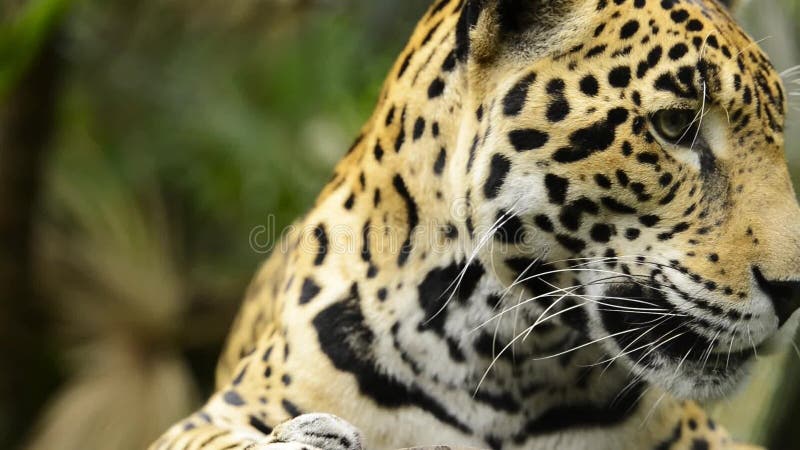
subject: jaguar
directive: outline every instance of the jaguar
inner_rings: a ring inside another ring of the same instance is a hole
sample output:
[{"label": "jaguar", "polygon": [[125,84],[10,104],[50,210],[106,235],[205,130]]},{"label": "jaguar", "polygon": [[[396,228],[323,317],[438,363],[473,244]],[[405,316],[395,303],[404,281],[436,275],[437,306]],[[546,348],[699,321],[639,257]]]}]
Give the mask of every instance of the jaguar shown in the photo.
[{"label": "jaguar", "polygon": [[800,215],[783,150],[787,97],[779,74],[759,47],[733,20],[734,2],[719,0],[437,0],[431,5],[389,73],[373,113],[310,210],[283,238],[250,286],[218,366],[216,393],[196,412],[167,431],[151,449],[330,450],[391,449],[427,445],[498,449],[745,449],[700,406],[731,394],[745,382],[756,355],[779,348],[796,330],[800,276]]}]

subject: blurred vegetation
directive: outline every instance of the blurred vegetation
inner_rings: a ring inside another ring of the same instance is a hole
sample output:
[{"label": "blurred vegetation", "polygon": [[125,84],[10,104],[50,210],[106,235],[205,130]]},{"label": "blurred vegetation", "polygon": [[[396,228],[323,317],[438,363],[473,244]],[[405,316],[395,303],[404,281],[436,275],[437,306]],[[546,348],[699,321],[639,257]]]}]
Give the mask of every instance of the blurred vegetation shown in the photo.
[{"label": "blurred vegetation", "polygon": [[[171,422],[190,411],[211,391],[214,363],[238,301],[263,254],[250,249],[250,231],[261,224],[280,229],[305,211],[373,107],[384,75],[429,1],[222,0],[3,0],[0,4],[0,349],[6,356],[0,379],[0,448],[58,449],[141,449]],[[752,388],[719,409],[722,416],[740,435],[784,449],[800,448],[800,435],[786,418],[799,411],[793,383],[777,381],[800,373],[800,355],[789,354],[765,360]],[[780,70],[798,63],[799,9],[797,0],[756,0],[744,14],[749,31],[768,49]],[[800,170],[799,126],[791,128],[789,158]],[[780,430],[787,437],[780,441],[770,438]]]}]

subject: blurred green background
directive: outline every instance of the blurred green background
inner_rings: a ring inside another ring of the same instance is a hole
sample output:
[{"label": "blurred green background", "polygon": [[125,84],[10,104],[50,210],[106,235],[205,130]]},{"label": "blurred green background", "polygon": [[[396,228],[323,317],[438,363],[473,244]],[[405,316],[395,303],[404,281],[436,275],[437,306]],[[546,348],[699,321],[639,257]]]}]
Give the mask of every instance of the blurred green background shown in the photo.
[{"label": "blurred green background", "polygon": [[[382,80],[429,0],[0,0],[0,449],[141,450],[168,425],[194,408],[210,393],[215,359],[245,286],[264,254],[250,247],[251,230],[266,225],[280,229],[306,210],[374,105]],[[739,396],[716,405],[718,415],[738,436],[781,449],[800,449],[800,431],[795,425],[800,408],[800,352],[763,358],[751,386]],[[799,63],[800,0],[755,0],[740,14],[748,31],[766,48],[780,71]],[[799,78],[785,80],[793,94],[787,154],[800,181]]]}]

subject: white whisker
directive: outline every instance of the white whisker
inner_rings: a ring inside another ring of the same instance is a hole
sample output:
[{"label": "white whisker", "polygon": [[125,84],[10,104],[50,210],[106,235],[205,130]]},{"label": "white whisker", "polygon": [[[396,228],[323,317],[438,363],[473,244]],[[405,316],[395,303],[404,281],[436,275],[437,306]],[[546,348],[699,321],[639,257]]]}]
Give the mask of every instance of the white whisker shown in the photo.
[{"label": "white whisker", "polygon": [[483,246],[492,239],[497,230],[513,217],[516,201],[503,215],[496,220],[490,228],[481,238],[457,277],[448,286],[441,294],[441,296],[450,291],[448,298],[439,309],[429,318],[424,323],[429,323],[445,310],[458,290],[463,279],[472,263]]},{"label": "white whisker", "polygon": [[640,330],[641,327],[637,328],[626,330],[619,332],[597,339],[558,353],[551,355],[545,357],[533,358],[533,360],[537,361],[549,359],[561,356],[569,353],[576,350],[598,343],[607,339],[613,338],[617,336]]}]

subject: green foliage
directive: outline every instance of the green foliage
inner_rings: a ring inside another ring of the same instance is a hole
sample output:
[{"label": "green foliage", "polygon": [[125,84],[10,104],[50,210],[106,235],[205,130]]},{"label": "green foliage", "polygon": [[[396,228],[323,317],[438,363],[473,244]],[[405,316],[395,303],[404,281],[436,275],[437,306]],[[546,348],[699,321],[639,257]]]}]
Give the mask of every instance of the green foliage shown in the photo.
[{"label": "green foliage", "polygon": [[[308,207],[373,106],[383,78],[411,23],[388,45],[365,45],[371,38],[357,16],[337,11],[312,13],[299,19],[298,28],[269,35],[252,29],[217,29],[207,25],[187,25],[176,12],[162,5],[139,8],[142,24],[127,25],[126,11],[89,3],[76,16],[78,30],[70,52],[76,70],[69,89],[88,114],[87,131],[121,176],[128,178],[133,186],[149,186],[155,183],[171,205],[181,208],[175,218],[196,265],[253,264],[264,256],[247,247],[250,229],[265,223],[269,215],[277,218],[276,226],[281,229]],[[60,152],[75,152],[68,127]],[[64,115],[77,114],[67,104]]]},{"label": "green foliage", "polygon": [[30,63],[38,53],[42,44],[49,34],[54,30],[64,14],[73,2],[72,0],[32,0],[27,2],[21,12],[13,17],[0,23],[0,102],[7,95],[24,73]]}]

